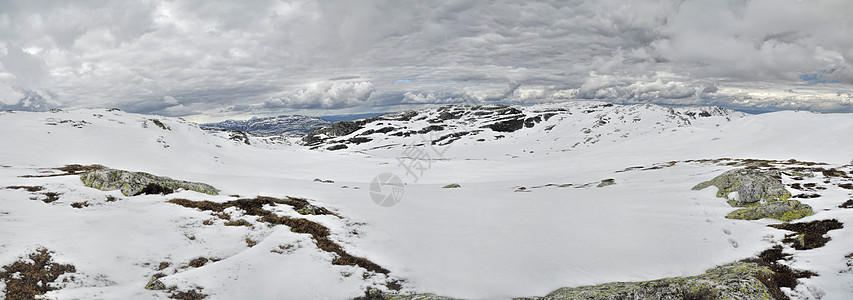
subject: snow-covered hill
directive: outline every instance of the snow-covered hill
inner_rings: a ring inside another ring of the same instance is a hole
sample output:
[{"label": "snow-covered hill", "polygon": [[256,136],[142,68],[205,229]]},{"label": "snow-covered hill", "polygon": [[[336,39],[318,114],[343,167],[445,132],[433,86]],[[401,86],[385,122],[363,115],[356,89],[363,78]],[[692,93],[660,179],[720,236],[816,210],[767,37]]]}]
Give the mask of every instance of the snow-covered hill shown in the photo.
[{"label": "snow-covered hill", "polygon": [[742,118],[746,114],[717,107],[666,108],[655,105],[639,105],[619,106],[607,103],[582,102],[578,103],[536,105],[527,107],[500,105],[470,106],[446,106],[436,109],[406,112],[353,121],[342,121],[315,129],[303,138],[303,143],[315,149],[338,150],[342,149],[363,150],[390,148],[422,143],[421,136],[428,136],[432,145],[445,146],[458,141],[462,144],[492,144],[496,141],[503,139],[500,143],[511,143],[523,136],[536,136],[542,139],[554,139],[550,149],[569,150],[579,147],[586,147],[602,141],[615,142],[630,137],[661,133],[684,128],[710,128]]},{"label": "snow-covered hill", "polygon": [[216,123],[211,123],[201,124],[201,128],[211,130],[238,130],[261,136],[294,134],[302,135],[307,133],[317,127],[330,124],[330,122],[324,119],[299,115],[283,115],[275,117],[266,117],[260,118],[256,117],[246,120],[228,120]]},{"label": "snow-covered hill", "polygon": [[[47,299],[163,299],[178,293],[208,294],[208,299],[347,299],[362,295],[365,289],[425,293],[468,299],[499,299],[544,296],[557,288],[703,274],[709,268],[749,258],[778,245],[787,258],[777,263],[818,274],[796,280],[797,287],[780,289],[795,299],[848,299],[853,289],[853,208],[853,180],[853,116],[786,111],[753,116],[717,108],[667,108],[651,105],[624,106],[584,102],[529,106],[452,106],[335,124],[307,135],[300,143],[236,141],[226,132],[209,132],[179,119],[99,109],[45,112],[0,112],[0,265],[10,270],[44,256],[38,249],[48,249],[58,271],[72,264],[75,270],[54,278]],[[726,218],[734,209],[712,189],[691,189],[729,170],[744,167],[780,170],[779,179],[795,199],[812,207],[814,214],[791,223],[836,220],[845,226],[825,233],[831,240],[821,247],[800,250],[794,232],[766,226],[783,223],[774,219],[740,220]],[[208,184],[221,191],[217,196],[179,189],[172,194],[127,196],[118,191],[103,191],[85,186],[71,164],[96,165]],[[154,274],[175,291],[154,291],[143,288]],[[1,272],[0,291],[25,274]],[[396,205],[377,206],[377,196],[393,195]],[[401,180],[400,186],[380,184],[394,175]]]}]

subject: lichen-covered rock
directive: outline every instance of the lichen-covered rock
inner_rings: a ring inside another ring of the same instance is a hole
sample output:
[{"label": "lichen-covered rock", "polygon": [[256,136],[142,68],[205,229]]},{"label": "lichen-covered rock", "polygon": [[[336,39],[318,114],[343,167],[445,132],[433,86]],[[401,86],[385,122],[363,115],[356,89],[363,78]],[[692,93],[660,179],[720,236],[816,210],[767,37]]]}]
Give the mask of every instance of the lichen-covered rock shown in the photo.
[{"label": "lichen-covered rock", "polygon": [[713,268],[698,276],[668,278],[642,282],[620,282],[608,283],[600,285],[558,289],[543,297],[527,298],[518,298],[534,300],[571,299],[695,299],[774,299],[769,290],[756,276],[770,276],[774,272],[768,268],[755,263],[743,262],[737,262]]},{"label": "lichen-covered rock", "polygon": [[[745,169],[734,169],[726,172],[710,180],[699,184],[692,188],[698,191],[713,185],[719,188],[716,196],[732,200],[732,206],[744,206],[758,202],[763,202],[784,201],[792,196],[785,188],[781,180],[781,173],[777,170]],[[737,199],[729,199],[729,194],[733,192],[737,192]]]},{"label": "lichen-covered rock", "polygon": [[604,187],[616,184],[615,179],[611,178],[607,178],[609,179],[604,179],[596,186],[599,187]]},{"label": "lichen-covered rock", "polygon": [[803,204],[796,200],[787,200],[761,204],[736,210],[728,214],[726,218],[732,219],[755,220],[765,218],[771,218],[787,222],[793,220],[802,218],[813,214],[813,210],[809,205]]},{"label": "lichen-covered rock", "polygon": [[[766,170],[745,168],[728,171],[710,180],[697,185],[692,189],[699,190],[712,186],[718,187],[717,197],[729,199],[728,203],[734,207],[744,207],[728,214],[725,218],[734,219],[753,220],[765,218],[771,218],[785,221],[789,221],[811,215],[813,211],[810,206],[795,200],[788,200],[791,196],[781,181],[781,173],[777,170]],[[733,199],[729,198],[729,194],[736,191],[737,197]]]},{"label": "lichen-covered rock", "polygon": [[392,294],[386,293],[380,290],[375,288],[370,287],[365,291],[365,295],[360,297],[356,297],[352,300],[458,300],[455,298],[445,297],[427,293],[423,294]]},{"label": "lichen-covered rock", "polygon": [[145,289],[150,290],[165,290],[166,288],[165,284],[162,283],[156,276],[152,276],[147,284],[146,283]]},{"label": "lichen-covered rock", "polygon": [[182,189],[189,190],[212,195],[217,195],[219,190],[207,184],[194,182],[176,180],[167,177],[157,176],[148,173],[140,172],[133,172],[108,168],[101,169],[81,174],[80,177],[85,186],[107,191],[112,190],[120,190],[125,196],[134,196],[139,194],[147,187],[151,184],[155,184],[161,187],[173,190]]}]

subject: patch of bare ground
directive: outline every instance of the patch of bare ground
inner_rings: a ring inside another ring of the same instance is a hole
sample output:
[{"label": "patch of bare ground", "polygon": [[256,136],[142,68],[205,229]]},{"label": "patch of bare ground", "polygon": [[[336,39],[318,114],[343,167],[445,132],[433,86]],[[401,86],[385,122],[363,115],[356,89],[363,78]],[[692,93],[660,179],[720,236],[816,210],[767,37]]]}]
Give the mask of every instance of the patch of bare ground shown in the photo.
[{"label": "patch of bare ground", "polygon": [[40,191],[44,189],[42,186],[9,186],[5,188],[8,189],[23,189],[31,193]]},{"label": "patch of bare ground", "polygon": [[779,263],[780,260],[787,260],[792,255],[784,253],[781,246],[777,245],[760,253],[757,258],[747,259],[746,262],[753,262],[769,268],[773,271],[773,275],[760,275],[755,277],[767,287],[774,299],[779,300],[787,300],[791,299],[779,288],[783,287],[793,289],[798,285],[797,279],[802,278],[809,278],[818,274],[810,271],[793,269],[783,264]]},{"label": "patch of bare ground", "polygon": [[44,294],[49,291],[56,290],[51,284],[59,278],[62,274],[76,272],[75,266],[68,264],[62,264],[54,263],[51,255],[53,252],[43,248],[39,248],[35,252],[28,255],[28,259],[22,258],[12,264],[2,267],[3,272],[0,272],[0,278],[5,284],[5,290],[3,291],[7,300],[14,300],[35,299],[36,296]]},{"label": "patch of bare ground", "polygon": [[[292,232],[310,234],[315,243],[321,250],[336,254],[331,264],[357,266],[378,273],[387,274],[391,272],[365,258],[353,256],[345,251],[341,246],[330,239],[330,230],[323,225],[306,219],[280,216],[270,211],[263,209],[264,205],[274,206],[278,204],[288,205],[298,211],[310,204],[305,199],[288,197],[284,199],[260,196],[252,199],[241,199],[220,203],[209,201],[195,201],[177,198],[167,202],[190,208],[195,208],[206,211],[217,212],[223,212],[226,208],[235,207],[243,210],[245,214],[259,216],[261,221],[274,225],[284,225],[290,227]],[[324,208],[315,207],[315,214],[328,214],[340,217]]]},{"label": "patch of bare ground", "polygon": [[197,288],[184,291],[176,291],[176,288],[169,289],[170,294],[169,297],[170,299],[187,300],[199,300],[204,299],[209,296],[200,292],[204,289],[200,288],[202,287],[197,287]]},{"label": "patch of bare ground", "polygon": [[73,175],[79,175],[79,174],[97,170],[104,168],[104,166],[98,165],[88,165],[71,164],[61,167],[53,168],[50,170],[56,170],[64,173],[55,173],[39,175],[23,175],[19,177],[26,178],[34,178],[53,177]]},{"label": "patch of bare ground", "polygon": [[768,225],[771,227],[796,232],[792,234],[786,234],[783,242],[790,244],[794,248],[798,250],[806,250],[821,247],[832,239],[824,236],[828,231],[843,228],[843,224],[834,218],[829,220],[821,220],[809,222],[797,223],[788,223]]}]

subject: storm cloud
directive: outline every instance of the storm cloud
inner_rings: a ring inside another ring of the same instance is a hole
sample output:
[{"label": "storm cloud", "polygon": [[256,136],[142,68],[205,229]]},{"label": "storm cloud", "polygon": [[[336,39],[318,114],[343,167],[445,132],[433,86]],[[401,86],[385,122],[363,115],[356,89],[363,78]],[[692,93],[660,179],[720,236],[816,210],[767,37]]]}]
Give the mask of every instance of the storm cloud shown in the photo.
[{"label": "storm cloud", "polygon": [[0,1],[0,109],[25,109],[38,102],[40,107],[117,107],[131,111],[201,119],[220,118],[234,115],[378,111],[428,104],[463,103],[531,103],[589,99],[629,103],[705,104],[773,109],[811,109],[821,111],[850,111],[853,88],[853,23],[847,17],[853,13],[853,3],[843,0],[814,0],[560,1],[221,1]]}]

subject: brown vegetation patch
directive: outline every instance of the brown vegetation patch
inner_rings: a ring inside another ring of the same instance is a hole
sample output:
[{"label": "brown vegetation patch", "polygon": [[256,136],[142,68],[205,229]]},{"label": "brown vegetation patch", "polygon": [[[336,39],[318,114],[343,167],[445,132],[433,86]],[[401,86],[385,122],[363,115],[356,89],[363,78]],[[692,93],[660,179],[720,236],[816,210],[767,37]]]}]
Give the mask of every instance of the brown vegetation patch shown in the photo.
[{"label": "brown vegetation patch", "polygon": [[163,270],[167,268],[171,265],[169,262],[161,262],[158,267],[157,270],[159,271]]},{"label": "brown vegetation patch", "polygon": [[831,177],[845,177],[848,175],[843,171],[832,168],[825,170],[821,168],[817,168],[824,176]]},{"label": "brown vegetation patch", "polygon": [[52,192],[47,192],[43,194],[48,198],[41,200],[45,203],[51,203],[56,201],[60,199],[59,197],[60,193]]},{"label": "brown vegetation patch", "polygon": [[783,242],[788,243],[794,248],[798,250],[806,250],[821,247],[832,239],[824,236],[829,230],[839,229],[843,228],[843,224],[834,218],[830,220],[822,220],[803,223],[789,223],[769,225],[771,227],[796,232],[795,234],[787,234]]},{"label": "brown vegetation patch", "polygon": [[744,261],[757,263],[760,265],[770,268],[773,273],[772,275],[759,275],[755,277],[766,286],[775,300],[784,300],[789,299],[780,288],[783,287],[794,289],[798,283],[797,278],[807,278],[818,275],[816,273],[809,271],[793,269],[785,265],[778,263],[778,261],[787,259],[790,255],[782,252],[782,247],[777,245],[759,254],[758,258],[748,259]]},{"label": "brown vegetation patch", "polygon": [[8,189],[23,189],[29,192],[36,192],[40,191],[44,189],[42,186],[9,186],[5,188]]},{"label": "brown vegetation patch", "polygon": [[248,227],[253,225],[252,224],[244,219],[237,219],[239,220],[225,222],[224,225],[227,226],[244,226]]},{"label": "brown vegetation patch", "polygon": [[[290,227],[292,232],[310,234],[319,248],[324,251],[333,253],[337,256],[331,264],[358,266],[374,272],[388,274],[390,271],[364,258],[353,256],[342,249],[340,245],[329,239],[330,230],[323,225],[306,219],[281,216],[262,208],[266,205],[286,204],[298,209],[310,205],[305,199],[289,197],[285,199],[259,196],[253,199],[241,199],[220,203],[208,201],[194,201],[186,199],[172,199],[167,202],[187,207],[216,212],[221,212],[225,209],[232,206],[242,209],[248,215],[261,216],[260,221],[275,225],[284,225]],[[319,208],[327,212],[324,208]]]},{"label": "brown vegetation patch", "polygon": [[33,253],[28,255],[29,260],[21,259],[9,265],[2,267],[3,272],[0,272],[0,278],[6,285],[4,292],[6,300],[33,299],[38,295],[42,295],[51,290],[57,290],[49,285],[58,279],[58,277],[66,273],[73,273],[77,271],[74,266],[69,264],[63,265],[52,262],[51,251],[44,248],[40,248]]},{"label": "brown vegetation patch", "polygon": [[190,267],[198,268],[204,266],[206,263],[210,261],[208,258],[202,257],[198,257],[198,258],[191,260],[188,265]]},{"label": "brown vegetation patch", "polygon": [[853,183],[845,183],[843,184],[838,184],[838,186],[842,188],[847,189],[853,190]]},{"label": "brown vegetation patch", "polygon": [[804,199],[815,198],[821,197],[821,195],[819,194],[798,194],[792,197],[796,198],[800,198]]},{"label": "brown vegetation patch", "polygon": [[65,172],[63,173],[54,174],[38,175],[24,175],[19,177],[26,178],[33,178],[54,177],[61,176],[76,175],[105,168],[106,167],[97,164],[93,165],[87,165],[71,164],[66,166],[51,169]]},{"label": "brown vegetation patch", "polygon": [[88,207],[89,205],[90,204],[86,201],[82,202],[77,202],[71,203],[71,206],[74,208],[80,209],[84,207]]},{"label": "brown vegetation patch", "polygon": [[842,204],[837,207],[841,208],[853,208],[853,199],[849,199],[851,200],[848,200]]},{"label": "brown vegetation patch", "polygon": [[[170,299],[187,300],[199,300],[204,299],[208,297],[208,295],[202,293],[196,290],[190,290],[186,291],[180,291],[172,293],[169,297]],[[202,288],[198,288],[199,291]]]},{"label": "brown vegetation patch", "polygon": [[102,169],[105,167],[97,164],[93,165],[87,165],[72,164],[57,168],[53,169],[61,171],[68,173],[65,175],[75,175],[80,173],[84,173]]}]

